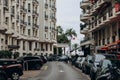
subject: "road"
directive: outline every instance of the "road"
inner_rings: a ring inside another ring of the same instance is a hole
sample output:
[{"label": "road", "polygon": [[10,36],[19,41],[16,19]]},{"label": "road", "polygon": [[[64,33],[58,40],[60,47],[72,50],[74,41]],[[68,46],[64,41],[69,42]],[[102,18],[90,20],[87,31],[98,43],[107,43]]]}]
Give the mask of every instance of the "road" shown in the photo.
[{"label": "road", "polygon": [[50,62],[46,64],[45,64],[41,70],[40,74],[37,76],[32,78],[26,79],[29,80],[91,80],[87,78],[89,77],[88,76],[83,74],[81,71],[68,64],[61,62]]}]

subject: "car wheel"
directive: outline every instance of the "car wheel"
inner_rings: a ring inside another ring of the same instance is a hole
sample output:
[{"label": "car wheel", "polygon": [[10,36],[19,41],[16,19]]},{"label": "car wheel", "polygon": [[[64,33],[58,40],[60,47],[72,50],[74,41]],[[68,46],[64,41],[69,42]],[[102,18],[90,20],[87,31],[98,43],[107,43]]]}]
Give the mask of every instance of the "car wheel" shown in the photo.
[{"label": "car wheel", "polygon": [[0,80],[7,80],[6,76],[4,74],[0,74]]},{"label": "car wheel", "polygon": [[13,80],[19,80],[20,77],[18,73],[17,72],[13,72],[15,73],[12,73],[11,78]]},{"label": "car wheel", "polygon": [[38,64],[36,64],[35,67],[38,71],[39,70],[41,66]]}]

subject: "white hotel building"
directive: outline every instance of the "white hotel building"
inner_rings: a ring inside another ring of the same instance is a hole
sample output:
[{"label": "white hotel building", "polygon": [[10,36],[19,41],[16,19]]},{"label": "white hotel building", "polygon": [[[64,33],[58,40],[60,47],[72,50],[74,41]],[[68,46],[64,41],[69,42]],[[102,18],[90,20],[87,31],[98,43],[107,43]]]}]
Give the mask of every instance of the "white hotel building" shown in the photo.
[{"label": "white hotel building", "polygon": [[21,56],[26,53],[26,54],[30,53],[35,54],[37,53],[39,55],[43,53],[46,54],[53,54],[53,44],[56,43],[56,6],[56,0],[0,0],[0,50],[7,50],[19,52]]}]

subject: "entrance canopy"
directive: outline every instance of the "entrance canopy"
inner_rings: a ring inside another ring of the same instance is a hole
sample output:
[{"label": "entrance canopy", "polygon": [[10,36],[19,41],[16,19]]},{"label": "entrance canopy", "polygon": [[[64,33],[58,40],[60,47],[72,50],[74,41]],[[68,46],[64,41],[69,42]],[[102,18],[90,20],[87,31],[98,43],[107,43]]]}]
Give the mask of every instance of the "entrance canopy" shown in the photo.
[{"label": "entrance canopy", "polygon": [[58,44],[54,44],[54,46],[59,47],[69,47],[69,44],[64,44],[66,43],[62,44],[64,43],[56,43]]}]

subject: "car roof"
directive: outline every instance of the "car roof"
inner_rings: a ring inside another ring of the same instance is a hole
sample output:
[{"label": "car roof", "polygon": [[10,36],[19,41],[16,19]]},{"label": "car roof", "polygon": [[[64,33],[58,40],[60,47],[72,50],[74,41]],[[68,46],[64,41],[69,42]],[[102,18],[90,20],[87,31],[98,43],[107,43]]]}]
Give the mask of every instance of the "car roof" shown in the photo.
[{"label": "car roof", "polygon": [[15,59],[0,59],[0,61],[18,61]]}]

